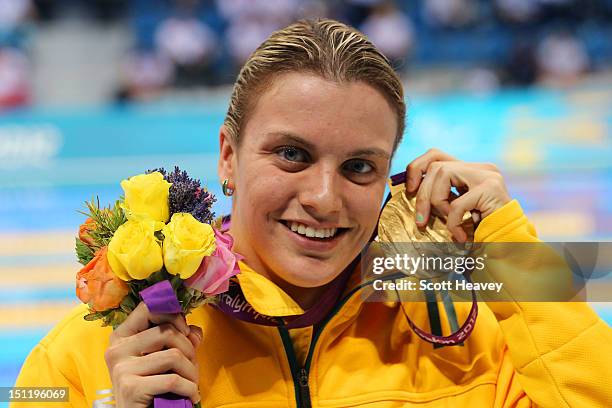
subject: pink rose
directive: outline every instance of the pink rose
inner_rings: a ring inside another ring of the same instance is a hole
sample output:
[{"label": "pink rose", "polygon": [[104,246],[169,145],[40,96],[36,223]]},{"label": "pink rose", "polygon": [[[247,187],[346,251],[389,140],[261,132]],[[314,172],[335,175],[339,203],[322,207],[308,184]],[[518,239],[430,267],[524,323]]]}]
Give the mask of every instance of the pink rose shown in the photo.
[{"label": "pink rose", "polygon": [[233,243],[233,239],[230,235],[214,229],[216,241],[216,248],[212,255],[205,257],[193,276],[185,281],[187,286],[198,290],[210,296],[216,295],[224,292],[229,289],[229,279],[240,272],[238,261],[244,258],[240,255],[231,251]]}]

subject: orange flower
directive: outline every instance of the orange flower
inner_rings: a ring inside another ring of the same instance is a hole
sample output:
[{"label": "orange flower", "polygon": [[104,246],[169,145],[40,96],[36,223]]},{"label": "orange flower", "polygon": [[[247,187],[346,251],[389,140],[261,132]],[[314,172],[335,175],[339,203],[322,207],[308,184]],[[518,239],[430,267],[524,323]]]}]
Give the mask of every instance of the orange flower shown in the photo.
[{"label": "orange flower", "polygon": [[94,246],[95,244],[92,238],[89,234],[95,227],[95,223],[91,217],[88,217],[84,223],[80,225],[79,230],[79,239],[83,242],[89,246]]},{"label": "orange flower", "polygon": [[95,311],[102,311],[117,307],[128,293],[129,289],[127,283],[117,277],[113,272],[107,260],[107,247],[102,247],[91,261],[78,272],[76,283],[76,292],[78,297],[83,303],[87,303]]}]

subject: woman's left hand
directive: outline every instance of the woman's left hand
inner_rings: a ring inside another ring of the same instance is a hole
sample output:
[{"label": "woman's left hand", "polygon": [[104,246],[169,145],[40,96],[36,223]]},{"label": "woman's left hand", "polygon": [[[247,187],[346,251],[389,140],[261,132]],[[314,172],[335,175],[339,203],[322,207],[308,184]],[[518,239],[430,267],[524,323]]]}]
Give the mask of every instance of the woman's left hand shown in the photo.
[{"label": "woman's left hand", "polygon": [[[460,225],[466,211],[478,211],[481,219],[486,217],[509,202],[511,198],[507,191],[503,177],[495,165],[487,163],[469,163],[460,161],[437,149],[430,149],[424,154],[418,157],[407,166],[406,189],[412,193],[416,191],[416,221],[418,226],[423,226],[427,224],[432,206],[447,217],[447,227],[458,242],[465,242],[468,237]],[[450,188],[454,186],[461,195],[456,199]]]}]

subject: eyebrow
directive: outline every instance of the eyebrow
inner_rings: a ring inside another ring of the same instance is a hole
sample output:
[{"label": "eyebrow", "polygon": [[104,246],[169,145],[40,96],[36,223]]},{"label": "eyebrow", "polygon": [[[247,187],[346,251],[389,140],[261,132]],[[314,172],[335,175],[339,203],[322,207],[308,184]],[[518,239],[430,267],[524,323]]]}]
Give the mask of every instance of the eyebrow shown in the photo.
[{"label": "eyebrow", "polygon": [[[292,133],[282,132],[271,132],[270,135],[282,137],[286,141],[294,143],[310,150],[316,150],[316,146],[312,143],[301,137],[297,135]],[[348,156],[379,156],[385,159],[389,159],[391,155],[381,148],[374,148],[368,148],[355,150],[349,153]]]},{"label": "eyebrow", "polygon": [[382,149],[378,148],[369,148],[367,149],[361,149],[354,151],[350,153],[350,156],[369,156],[373,155],[382,157],[386,159],[389,159],[390,157],[389,153],[388,153]]},{"label": "eyebrow", "polygon": [[291,133],[283,132],[271,132],[270,135],[281,137],[285,141],[291,142],[306,148],[310,150],[317,150],[314,144],[299,136]]}]

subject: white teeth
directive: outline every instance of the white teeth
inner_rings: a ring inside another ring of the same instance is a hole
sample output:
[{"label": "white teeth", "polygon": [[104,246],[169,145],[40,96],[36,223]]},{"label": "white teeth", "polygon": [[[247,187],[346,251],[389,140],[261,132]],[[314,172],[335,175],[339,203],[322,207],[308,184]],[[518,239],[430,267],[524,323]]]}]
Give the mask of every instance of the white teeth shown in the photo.
[{"label": "white teeth", "polygon": [[336,234],[338,228],[330,228],[316,229],[312,227],[301,224],[297,222],[289,222],[288,224],[291,230],[299,234],[304,235],[308,237],[325,238],[332,237]]}]

